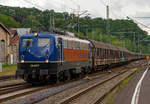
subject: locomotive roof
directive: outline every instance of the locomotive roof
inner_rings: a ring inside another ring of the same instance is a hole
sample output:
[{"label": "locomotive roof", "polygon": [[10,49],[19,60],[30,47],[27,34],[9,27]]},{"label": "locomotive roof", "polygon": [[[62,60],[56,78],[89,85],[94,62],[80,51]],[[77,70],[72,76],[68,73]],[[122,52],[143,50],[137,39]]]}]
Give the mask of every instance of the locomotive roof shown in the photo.
[{"label": "locomotive roof", "polygon": [[[80,42],[89,44],[90,42],[89,41],[84,39],[80,39],[76,37],[74,37],[63,35],[56,34],[44,33],[39,33],[38,36],[43,37],[60,37],[67,40],[71,40],[72,42],[72,40]],[[34,37],[34,34],[32,33],[30,34],[25,34],[20,37]]]},{"label": "locomotive roof", "polygon": [[66,35],[62,36],[64,35],[58,35],[58,37],[62,37],[64,39],[69,40],[73,41],[72,40],[80,42],[87,43],[87,44],[91,42],[88,41],[90,40],[80,39],[76,37],[64,36]]},{"label": "locomotive roof", "polygon": [[[45,33],[39,33],[38,36],[42,37],[55,36],[55,34]],[[32,34],[24,34],[20,37],[34,37],[34,33],[30,33]]]}]

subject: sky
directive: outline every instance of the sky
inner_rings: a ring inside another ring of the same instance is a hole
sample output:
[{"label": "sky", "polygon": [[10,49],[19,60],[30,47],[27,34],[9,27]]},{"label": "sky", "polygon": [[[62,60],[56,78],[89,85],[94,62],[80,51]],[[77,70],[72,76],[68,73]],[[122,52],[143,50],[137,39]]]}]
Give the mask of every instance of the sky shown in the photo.
[{"label": "sky", "polygon": [[[110,13],[110,18],[117,19],[126,19],[127,15],[128,16],[134,20],[135,20],[144,24],[150,27],[150,18],[146,19],[140,18],[135,18],[138,17],[150,17],[150,0],[0,0],[0,4],[3,5],[10,6],[29,7],[34,7],[38,8],[42,10],[49,9],[54,9],[55,11],[62,12],[68,12],[77,14],[78,13],[82,13],[82,12],[87,10],[91,17],[101,17],[106,18],[106,5],[109,5]],[[142,25],[141,27],[143,28]],[[149,28],[148,30],[150,30]]]}]

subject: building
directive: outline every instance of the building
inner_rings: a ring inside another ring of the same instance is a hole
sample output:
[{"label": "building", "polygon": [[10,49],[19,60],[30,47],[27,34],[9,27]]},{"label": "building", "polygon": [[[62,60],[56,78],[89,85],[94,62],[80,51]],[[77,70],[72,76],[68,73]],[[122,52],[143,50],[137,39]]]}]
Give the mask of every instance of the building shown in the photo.
[{"label": "building", "polygon": [[4,64],[5,63],[12,64],[16,64],[18,59],[18,53],[19,43],[19,39],[20,35],[25,34],[27,34],[31,32],[31,29],[29,28],[11,28],[7,29],[4,25],[0,23],[0,63]]},{"label": "building", "polygon": [[31,30],[30,28],[9,28],[9,32],[11,33],[10,40],[10,64],[17,64],[18,59],[18,55],[19,43],[19,39],[22,34],[29,34]]},{"label": "building", "polygon": [[11,35],[7,28],[2,24],[0,22],[0,63],[9,63],[10,61],[10,52],[9,48],[10,42],[10,35]]},{"label": "building", "polygon": [[11,61],[10,59],[10,64],[17,64],[18,56],[19,43],[19,39],[20,35],[18,34],[16,30],[11,30],[9,29],[10,34],[11,32],[10,45],[10,55]]}]

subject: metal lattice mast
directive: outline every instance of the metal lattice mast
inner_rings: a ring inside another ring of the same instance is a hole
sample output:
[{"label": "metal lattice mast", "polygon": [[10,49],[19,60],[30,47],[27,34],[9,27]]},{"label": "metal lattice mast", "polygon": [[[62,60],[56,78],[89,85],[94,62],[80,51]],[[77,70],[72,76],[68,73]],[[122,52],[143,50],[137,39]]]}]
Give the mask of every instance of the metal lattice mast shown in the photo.
[{"label": "metal lattice mast", "polygon": [[109,40],[108,40],[111,45],[111,42],[110,31],[110,27],[109,14],[109,6],[107,4],[106,9],[106,15],[107,19],[106,24],[106,31],[108,36],[109,34]]}]

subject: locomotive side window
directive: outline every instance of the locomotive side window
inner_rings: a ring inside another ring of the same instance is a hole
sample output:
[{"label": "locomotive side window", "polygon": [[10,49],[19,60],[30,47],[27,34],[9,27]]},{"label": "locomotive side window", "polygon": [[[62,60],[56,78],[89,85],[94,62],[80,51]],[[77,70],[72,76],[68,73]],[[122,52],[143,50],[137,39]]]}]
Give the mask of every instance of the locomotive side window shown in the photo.
[{"label": "locomotive side window", "polygon": [[84,44],[86,43],[80,43],[80,49],[85,50]]},{"label": "locomotive side window", "polygon": [[21,46],[25,48],[27,48],[32,47],[33,43],[33,39],[29,38],[24,38],[23,40],[22,38]]},{"label": "locomotive side window", "polygon": [[84,50],[87,50],[87,46],[86,45],[88,44],[84,43]]},{"label": "locomotive side window", "polygon": [[72,40],[70,40],[70,49],[72,49]]},{"label": "locomotive side window", "polygon": [[86,50],[88,50],[88,44],[86,42]]},{"label": "locomotive side window", "polygon": [[75,49],[77,49],[77,41],[75,41]]},{"label": "locomotive side window", "polygon": [[79,49],[79,42],[77,42],[77,49]]},{"label": "locomotive side window", "polygon": [[83,48],[83,44],[85,44],[81,42],[80,44],[80,48],[82,51]]},{"label": "locomotive side window", "polygon": [[86,43],[84,43],[84,50],[86,50]]},{"label": "locomotive side window", "polygon": [[50,43],[50,38],[39,38],[38,41],[38,47],[44,47],[49,45]]},{"label": "locomotive side window", "polygon": [[73,49],[77,48],[75,46],[75,41],[73,41]]},{"label": "locomotive side window", "polygon": [[72,48],[71,47],[71,43],[69,39],[68,41],[68,49]]},{"label": "locomotive side window", "polygon": [[85,43],[81,43],[83,44],[80,44],[80,47],[83,49],[81,50],[85,50]]},{"label": "locomotive side window", "polygon": [[71,49],[73,49],[73,41],[71,39]]},{"label": "locomotive side window", "polygon": [[84,43],[83,48],[84,46],[84,50],[87,50],[86,43]]},{"label": "locomotive side window", "polygon": [[68,48],[68,40],[66,40],[66,48]]},{"label": "locomotive side window", "polygon": [[65,47],[68,48],[68,40],[65,40],[65,45],[66,43]]},{"label": "locomotive side window", "polygon": [[67,48],[67,40],[63,40],[64,49],[65,48]]}]

